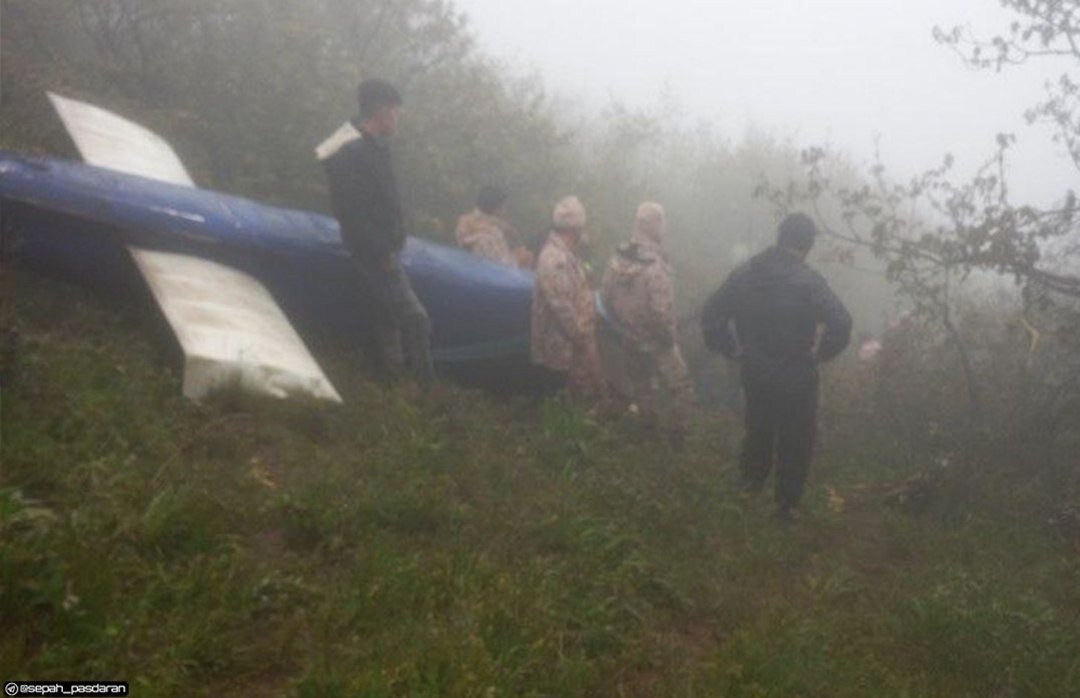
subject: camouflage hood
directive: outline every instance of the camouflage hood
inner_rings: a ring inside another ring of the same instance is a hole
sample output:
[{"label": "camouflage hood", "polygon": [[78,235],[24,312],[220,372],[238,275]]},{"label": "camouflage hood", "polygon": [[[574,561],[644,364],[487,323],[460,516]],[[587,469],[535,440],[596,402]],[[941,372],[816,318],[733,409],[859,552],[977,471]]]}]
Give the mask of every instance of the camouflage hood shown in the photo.
[{"label": "camouflage hood", "polygon": [[666,267],[666,262],[661,254],[653,248],[634,242],[628,242],[619,246],[609,262],[608,271],[614,283],[631,283],[634,278],[645,271],[652,265],[660,265]]},{"label": "camouflage hood", "polygon": [[644,346],[669,347],[675,344],[674,301],[671,270],[663,256],[655,248],[631,242],[620,246],[610,260],[604,276],[601,292],[604,305],[614,326],[627,337]]},{"label": "camouflage hood", "polygon": [[515,265],[514,260],[506,240],[504,232],[506,225],[501,219],[477,210],[460,217],[455,230],[456,240],[461,247],[480,257],[508,265]]},{"label": "camouflage hood", "polygon": [[494,234],[502,230],[502,221],[496,217],[486,214],[478,209],[460,217],[455,233],[458,243],[464,247],[468,247],[475,243],[477,238]]}]

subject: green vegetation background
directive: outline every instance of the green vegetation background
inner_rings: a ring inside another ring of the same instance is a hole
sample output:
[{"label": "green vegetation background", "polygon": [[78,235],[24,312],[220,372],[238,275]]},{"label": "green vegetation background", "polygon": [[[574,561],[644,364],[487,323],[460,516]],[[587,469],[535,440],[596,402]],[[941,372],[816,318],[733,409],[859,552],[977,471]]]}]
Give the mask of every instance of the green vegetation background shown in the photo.
[{"label": "green vegetation background", "polygon": [[[702,411],[682,455],[642,437],[629,418],[597,419],[561,402],[504,401],[453,388],[432,398],[367,382],[356,356],[309,337],[347,401],[344,407],[264,401],[226,393],[199,407],[182,399],[168,342],[138,301],[109,299],[4,269],[0,417],[0,680],[86,677],[129,680],[135,695],[769,696],[1080,696],[1080,510],[1075,493],[1080,436],[1071,428],[1042,439],[1038,413],[1016,398],[1032,384],[1022,333],[998,312],[969,313],[965,333],[994,340],[978,370],[989,392],[987,428],[963,423],[963,392],[952,347],[924,336],[912,361],[873,388],[852,366],[838,366],[827,380],[825,446],[813,470],[805,520],[791,530],[774,526],[768,500],[744,500],[731,483],[739,426],[730,413]],[[445,242],[479,186],[494,180],[512,189],[511,219],[526,236],[542,235],[552,201],[574,191],[587,203],[597,264],[625,234],[637,201],[655,197],[668,207],[686,351],[707,404],[724,380],[694,334],[695,308],[744,252],[769,244],[776,211],[752,195],[760,179],[799,179],[798,150],[766,133],[735,134],[687,120],[669,95],[646,111],[613,106],[601,116],[584,116],[532,77],[511,72],[479,51],[466,23],[442,0],[312,0],[302,3],[106,0],[75,3],[6,0],[0,26],[0,146],[22,152],[76,156],[44,96],[46,89],[103,105],[152,128],[174,144],[199,184],[277,204],[326,211],[324,180],[310,149],[353,112],[355,84],[376,73],[402,84],[408,109],[396,151],[412,231]],[[882,280],[841,266],[824,244],[813,260],[855,312],[859,330],[875,330],[896,299]],[[856,178],[841,164],[832,181]]]},{"label": "green vegetation background", "polygon": [[263,400],[225,393],[200,406],[185,401],[139,306],[93,300],[77,289],[8,272],[6,290],[0,539],[0,678],[96,677],[131,681],[134,695],[457,696],[1076,696],[1080,678],[1080,554],[1041,515],[1042,493],[1017,476],[1001,476],[965,493],[961,505],[941,495],[924,507],[890,505],[897,482],[915,470],[882,448],[850,441],[828,449],[814,468],[804,521],[789,530],[773,523],[769,499],[745,500],[733,485],[732,461],[739,427],[728,414],[702,414],[684,454],[643,439],[632,421],[597,420],[559,401],[507,402],[455,388],[432,398],[366,383],[345,354],[331,362],[331,374],[348,398],[345,407]]}]

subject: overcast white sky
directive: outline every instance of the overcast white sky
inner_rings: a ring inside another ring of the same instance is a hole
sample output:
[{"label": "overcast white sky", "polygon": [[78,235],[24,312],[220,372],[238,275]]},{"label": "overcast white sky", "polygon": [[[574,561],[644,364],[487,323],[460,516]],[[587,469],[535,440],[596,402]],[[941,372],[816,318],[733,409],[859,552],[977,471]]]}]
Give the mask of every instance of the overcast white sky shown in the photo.
[{"label": "overcast white sky", "polygon": [[521,70],[539,70],[551,90],[594,110],[617,100],[636,106],[655,106],[666,86],[690,114],[713,122],[717,129],[737,140],[751,124],[780,136],[790,136],[799,146],[828,143],[866,161],[872,156],[875,136],[881,135],[881,151],[890,170],[905,176],[938,164],[946,152],[953,152],[961,167],[974,167],[991,155],[996,133],[1015,132],[1020,139],[1013,166],[1014,194],[1043,203],[1056,198],[1068,188],[1080,189],[1080,178],[1044,129],[1026,126],[1021,114],[1041,97],[1043,81],[1066,70],[1064,63],[1033,65],[998,74],[968,70],[950,49],[933,42],[932,27],[968,24],[983,36],[1005,29],[1012,18],[992,0],[455,0],[487,52]]}]

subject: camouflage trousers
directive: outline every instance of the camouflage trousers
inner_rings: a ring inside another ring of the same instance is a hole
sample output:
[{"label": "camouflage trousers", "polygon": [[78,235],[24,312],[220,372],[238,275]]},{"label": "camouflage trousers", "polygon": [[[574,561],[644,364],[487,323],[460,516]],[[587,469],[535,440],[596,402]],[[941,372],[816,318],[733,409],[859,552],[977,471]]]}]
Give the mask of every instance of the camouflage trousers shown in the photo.
[{"label": "camouflage trousers", "polygon": [[693,386],[684,360],[678,346],[660,349],[646,350],[630,345],[625,347],[627,378],[631,386],[632,396],[647,428],[661,428],[676,441],[682,441],[694,402]]},{"label": "camouflage trousers", "polygon": [[571,366],[566,375],[566,388],[569,395],[576,400],[590,404],[601,403],[605,398],[605,389],[603,383],[602,368],[593,363],[598,360],[598,355],[592,355],[587,351],[575,349],[572,357]]}]

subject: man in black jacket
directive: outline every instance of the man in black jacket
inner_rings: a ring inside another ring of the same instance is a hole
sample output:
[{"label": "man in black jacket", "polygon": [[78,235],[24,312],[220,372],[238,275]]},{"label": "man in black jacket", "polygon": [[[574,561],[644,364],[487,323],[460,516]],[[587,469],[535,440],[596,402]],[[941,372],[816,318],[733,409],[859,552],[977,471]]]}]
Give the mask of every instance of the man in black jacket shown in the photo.
[{"label": "man in black jacket", "polygon": [[370,78],[359,86],[359,119],[348,121],[316,149],[317,156],[323,163],[328,177],[333,211],[339,222],[342,239],[353,259],[363,291],[369,317],[373,324],[382,361],[393,377],[400,377],[407,361],[410,372],[421,383],[429,383],[434,376],[430,348],[430,323],[426,311],[414,292],[400,262],[400,254],[405,242],[403,216],[389,150],[389,139],[396,133],[402,98],[389,82]]},{"label": "man in black jacket", "polygon": [[746,396],[746,434],[739,464],[744,484],[751,491],[761,490],[776,458],[777,464],[775,494],[780,518],[787,520],[799,502],[812,456],[818,399],[818,365],[840,354],[849,342],[853,319],[821,275],[804,263],[818,233],[812,220],[804,214],[791,214],[779,226],[778,243],[734,270],[719,290],[710,297],[703,312],[702,325],[707,346],[729,358],[740,360],[742,381]]}]

